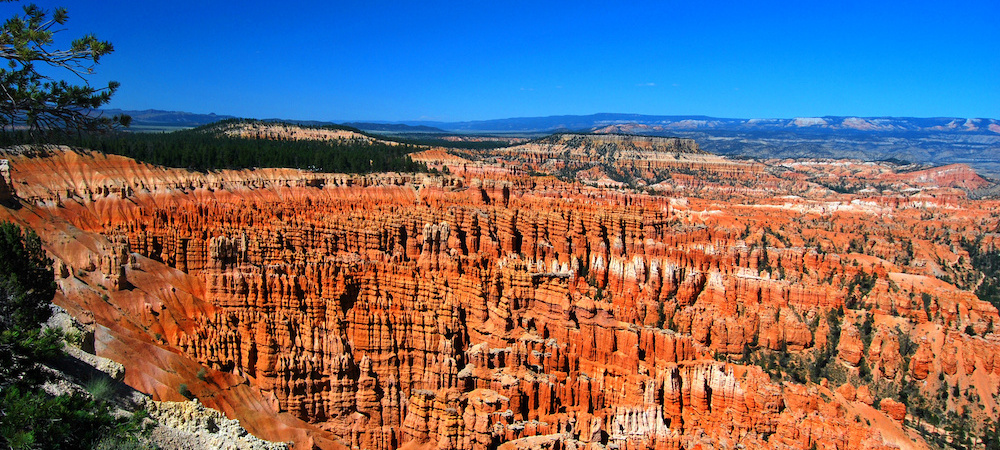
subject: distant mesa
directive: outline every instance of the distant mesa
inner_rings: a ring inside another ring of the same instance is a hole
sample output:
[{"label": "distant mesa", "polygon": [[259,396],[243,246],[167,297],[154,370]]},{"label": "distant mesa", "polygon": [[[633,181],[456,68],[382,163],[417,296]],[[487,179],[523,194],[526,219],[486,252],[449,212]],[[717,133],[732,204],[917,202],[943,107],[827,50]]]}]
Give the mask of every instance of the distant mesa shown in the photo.
[{"label": "distant mesa", "polygon": [[630,134],[566,133],[558,133],[534,141],[539,144],[556,145],[579,149],[586,153],[597,153],[606,154],[610,152],[618,153],[627,152],[668,152],[691,153],[704,153],[694,140],[669,137],[661,137]]},{"label": "distant mesa", "polygon": [[785,118],[721,118],[695,115],[687,116],[670,116],[608,113],[589,115],[574,115],[502,119],[481,121],[451,122],[404,122],[413,125],[428,125],[450,131],[473,132],[552,132],[559,129],[595,131],[614,126],[639,127],[662,130],[690,130],[749,131],[805,129],[834,131],[843,130],[857,130],[891,132],[927,132],[986,133],[1000,134],[1000,120],[985,118],[965,118],[943,117],[930,118],[833,116]]},{"label": "distant mesa", "polygon": [[792,121],[794,125],[800,127],[823,126],[828,124],[825,119],[819,118],[796,118]]},{"label": "distant mesa", "polygon": [[342,125],[353,127],[366,131],[378,132],[411,133],[448,133],[440,128],[423,125],[410,125],[398,123],[383,123],[361,122],[349,122]]},{"label": "distant mesa", "polygon": [[[745,119],[702,116],[672,116],[603,113],[590,115],[571,115],[456,122],[402,121],[397,123],[351,122],[345,124],[369,133],[401,136],[421,140],[429,137],[440,140],[476,142],[468,137],[500,142],[558,132],[621,134],[636,134],[694,139],[702,150],[719,155],[760,158],[793,158],[810,157],[875,161],[895,158],[930,165],[967,164],[980,174],[1000,180],[1000,120],[987,118],[934,117],[930,118],[837,116]],[[225,115],[149,110],[138,111],[104,110],[106,114],[126,113],[133,116],[133,131],[166,131],[200,126],[233,117]],[[333,122],[314,121],[273,120],[313,126],[337,125]],[[460,135],[456,137],[433,136],[440,133]],[[480,147],[500,145],[492,143]]]},{"label": "distant mesa", "polygon": [[735,171],[749,172],[755,169],[754,165],[732,160],[703,151],[694,139],[625,134],[575,133],[557,133],[515,146],[494,149],[483,153],[486,158],[511,166],[520,167],[532,172],[552,174],[565,179],[575,179],[588,184],[602,186],[647,186],[663,181],[670,172],[700,170],[721,175]]},{"label": "distant mesa", "polygon": [[[401,121],[393,123],[367,122],[350,122],[342,124],[369,131],[404,132],[467,132],[530,133],[565,131],[597,131],[614,126],[642,128],[657,130],[703,130],[707,129],[737,131],[792,129],[856,130],[890,132],[939,132],[1000,134],[1000,120],[987,118],[969,118],[939,117],[931,118],[835,116],[783,118],[721,118],[695,115],[687,116],[672,116],[606,113],[601,114],[511,118],[477,121],[444,122],[426,121]],[[139,110],[105,109],[104,114],[129,114],[136,125],[165,124],[182,124],[188,126],[198,126],[235,117],[230,115],[206,114],[149,109]],[[332,121],[272,119],[308,125],[333,125]]]},{"label": "distant mesa", "polygon": [[195,127],[212,123],[217,121],[234,118],[234,116],[222,115],[218,115],[214,113],[206,114],[201,114],[185,112],[157,110],[156,109],[138,110],[107,109],[102,111],[105,115],[126,114],[132,117],[132,122],[135,127],[164,126],[179,127]]}]

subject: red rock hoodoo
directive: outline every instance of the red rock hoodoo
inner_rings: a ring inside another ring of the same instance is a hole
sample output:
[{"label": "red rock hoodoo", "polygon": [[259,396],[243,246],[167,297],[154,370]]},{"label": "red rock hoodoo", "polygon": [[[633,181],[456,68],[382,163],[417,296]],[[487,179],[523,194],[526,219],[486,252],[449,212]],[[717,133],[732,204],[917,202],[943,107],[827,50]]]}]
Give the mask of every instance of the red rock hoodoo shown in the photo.
[{"label": "red rock hoodoo", "polygon": [[[184,382],[202,402],[235,417],[259,437],[327,448],[696,448],[926,448],[915,428],[927,423],[925,411],[964,411],[983,421],[996,420],[1000,341],[993,331],[998,311],[954,278],[971,266],[962,244],[997,227],[997,202],[967,199],[964,191],[893,173],[890,167],[837,161],[746,163],[699,153],[693,142],[677,141],[664,148],[640,140],[631,151],[659,157],[614,165],[647,181],[645,191],[605,188],[598,182],[526,175],[552,162],[543,142],[468,159],[430,153],[451,175],[387,174],[356,176],[277,170],[198,173],[149,166],[119,157],[60,149],[33,157],[9,152],[13,188],[23,207],[3,210],[4,217],[35,228],[62,269],[56,303],[98,325],[97,352],[126,364],[126,382],[159,399],[180,400],[177,386]],[[878,187],[846,194],[829,189],[827,174]],[[598,161],[600,146],[585,148]]]}]

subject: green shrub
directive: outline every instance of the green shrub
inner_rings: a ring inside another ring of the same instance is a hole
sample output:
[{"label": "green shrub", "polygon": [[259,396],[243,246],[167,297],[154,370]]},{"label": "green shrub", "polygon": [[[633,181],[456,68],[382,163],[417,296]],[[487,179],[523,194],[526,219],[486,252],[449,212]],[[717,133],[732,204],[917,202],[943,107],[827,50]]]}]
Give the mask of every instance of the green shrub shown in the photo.
[{"label": "green shrub", "polygon": [[181,395],[190,400],[195,398],[195,396],[189,389],[187,383],[183,383],[178,386],[178,391]]},{"label": "green shrub", "polygon": [[50,329],[42,330],[40,324],[51,316],[50,303],[55,293],[54,273],[51,267],[52,261],[46,257],[39,238],[32,230],[25,232],[18,226],[7,222],[0,224],[0,389],[14,384],[30,387],[44,380],[44,376],[37,366],[38,362],[48,361],[62,353],[62,334],[60,330]]},{"label": "green shrub", "polygon": [[111,438],[119,440],[140,439],[143,435],[142,424],[143,414],[139,413],[120,418],[114,417],[105,403],[92,400],[80,395],[64,395],[52,397],[42,391],[29,391],[13,386],[0,393],[0,410],[5,412],[0,418],[0,446],[15,449],[27,449],[90,448],[100,441]]},{"label": "green shrub", "polygon": [[103,376],[93,377],[89,382],[84,385],[86,391],[91,394],[92,398],[96,401],[101,402],[105,402],[109,400],[114,396],[116,389],[113,382],[109,377]]}]

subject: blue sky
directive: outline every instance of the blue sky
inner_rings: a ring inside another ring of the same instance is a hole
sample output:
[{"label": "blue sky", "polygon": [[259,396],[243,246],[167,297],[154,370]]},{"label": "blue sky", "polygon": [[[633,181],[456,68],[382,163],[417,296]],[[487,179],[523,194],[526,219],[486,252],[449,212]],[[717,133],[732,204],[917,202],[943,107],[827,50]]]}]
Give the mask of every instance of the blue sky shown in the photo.
[{"label": "blue sky", "polygon": [[[835,115],[1000,117],[1000,1],[932,2],[809,2],[479,1],[451,2],[321,1],[130,1],[34,0],[39,6],[69,8],[66,38],[92,32],[114,44],[116,51],[100,63],[94,82],[115,79],[123,84],[110,107],[127,109],[161,109],[262,118],[333,120],[430,120],[451,121],[606,112],[751,118]],[[21,5],[0,2],[5,17],[11,16]]]}]

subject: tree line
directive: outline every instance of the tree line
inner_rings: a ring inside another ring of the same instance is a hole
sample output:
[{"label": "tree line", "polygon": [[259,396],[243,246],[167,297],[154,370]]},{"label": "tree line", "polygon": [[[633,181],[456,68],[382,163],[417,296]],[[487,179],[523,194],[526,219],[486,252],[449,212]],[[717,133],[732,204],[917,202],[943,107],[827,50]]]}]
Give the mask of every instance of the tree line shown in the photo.
[{"label": "tree line", "polygon": [[[293,168],[323,172],[354,173],[391,172],[427,172],[426,166],[411,159],[409,154],[422,148],[411,144],[394,145],[369,139],[302,140],[253,138],[230,136],[221,132],[222,127],[238,121],[231,119],[192,129],[163,133],[135,133],[120,131],[109,133],[82,133],[61,136],[49,142],[128,157],[151,164],[203,171],[227,169],[274,168]],[[0,135],[0,146],[30,143],[32,138],[26,131],[8,131]]]}]

